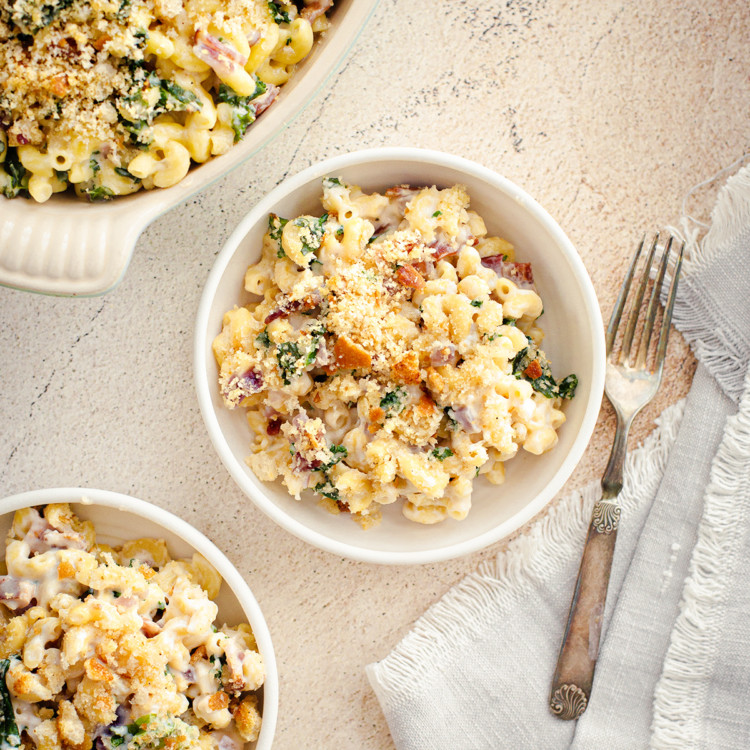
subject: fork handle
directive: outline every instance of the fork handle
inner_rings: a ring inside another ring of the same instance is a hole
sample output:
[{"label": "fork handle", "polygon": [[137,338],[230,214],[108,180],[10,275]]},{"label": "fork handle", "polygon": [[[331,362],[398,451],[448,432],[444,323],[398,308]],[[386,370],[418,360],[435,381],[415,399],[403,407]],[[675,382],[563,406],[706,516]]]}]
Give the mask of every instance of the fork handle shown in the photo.
[{"label": "fork handle", "polygon": [[598,652],[602,621],[620,514],[620,507],[615,497],[599,500],[595,505],[585,545],[564,637],[557,664],[550,697],[550,708],[561,720],[576,720],[585,710],[589,701]]}]

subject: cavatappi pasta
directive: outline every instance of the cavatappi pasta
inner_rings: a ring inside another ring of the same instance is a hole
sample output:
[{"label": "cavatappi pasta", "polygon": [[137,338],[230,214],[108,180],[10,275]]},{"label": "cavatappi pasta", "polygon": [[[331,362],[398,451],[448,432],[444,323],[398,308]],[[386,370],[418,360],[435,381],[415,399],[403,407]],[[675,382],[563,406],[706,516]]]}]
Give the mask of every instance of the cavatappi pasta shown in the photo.
[{"label": "cavatappi pasta", "polygon": [[254,436],[247,463],[263,482],[280,478],[295,498],[310,488],[332,512],[347,511],[366,527],[379,519],[381,506],[401,499],[404,516],[422,524],[464,518],[470,510],[473,480],[480,474],[496,485],[504,481],[504,465],[520,448],[539,455],[554,446],[563,420],[562,399],[573,397],[577,381],[574,375],[556,382],[540,345],[544,334],[536,323],[543,310],[529,263],[514,262],[514,248],[504,239],[488,236],[483,219],[469,208],[469,197],[462,185],[445,189],[396,186],[383,193],[364,194],[358,187],[331,178],[323,179],[323,215],[287,219],[271,214],[260,261],[247,269],[244,288],[260,300],[227,312],[212,346],[220,369],[219,384],[226,407],[243,407]]},{"label": "cavatappi pasta", "polygon": [[96,542],[93,524],[79,519],[66,504],[50,504],[41,509],[29,508],[17,511],[6,542],[5,574],[0,576],[0,744],[2,748],[128,750],[167,748],[174,750],[240,750],[245,743],[257,739],[261,722],[256,692],[265,679],[264,666],[249,625],[214,627],[218,607],[211,599],[217,596],[222,579],[204,558],[195,553],[191,560],[172,560],[162,539],[137,539],[115,549]]},{"label": "cavatappi pasta", "polygon": [[316,33],[326,29],[332,0],[128,0],[9,0],[0,5],[0,190],[7,198],[26,193],[39,203],[72,186],[79,197],[97,201],[145,189],[173,186],[186,175],[192,163],[202,163],[231,149],[259,114],[271,105],[297,63],[311,52]]}]

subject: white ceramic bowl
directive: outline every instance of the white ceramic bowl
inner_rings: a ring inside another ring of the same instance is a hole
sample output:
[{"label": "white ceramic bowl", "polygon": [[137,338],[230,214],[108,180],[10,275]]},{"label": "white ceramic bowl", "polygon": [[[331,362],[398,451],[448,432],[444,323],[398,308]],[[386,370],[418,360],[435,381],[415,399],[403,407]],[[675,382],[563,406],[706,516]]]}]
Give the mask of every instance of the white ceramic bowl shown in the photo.
[{"label": "white ceramic bowl", "polygon": [[[222,460],[237,484],[265,513],[290,532],[312,544],[338,555],[371,562],[400,564],[433,562],[471,553],[509,535],[538,513],[558,492],[582,456],[594,428],[603,392],[605,353],[603,327],[595,292],[581,259],[565,234],[547,212],[523,190],[484,166],[454,156],[419,149],[385,148],[350,153],[316,164],[279,185],[242,220],[221,251],[208,278],[197,316],[194,365],[199,404],[211,439]],[[251,299],[243,290],[243,276],[248,265],[258,260],[269,211],[286,217],[307,213],[320,214],[321,177],[340,177],[369,191],[398,184],[450,186],[459,182],[467,186],[473,208],[485,219],[489,232],[506,238],[515,245],[518,260],[533,262],[535,282],[546,308],[541,324],[545,332],[544,348],[558,376],[576,373],[580,381],[575,399],[565,404],[566,422],[559,431],[559,442],[553,450],[538,457],[522,451],[506,465],[507,482],[497,487],[480,478],[476,480],[471,509],[465,521],[448,520],[433,526],[423,526],[404,519],[398,503],[383,508],[383,522],[364,532],[345,515],[330,515],[311,498],[295,501],[281,484],[258,481],[243,459],[249,454],[250,434],[243,409],[228,410],[222,404],[217,383],[217,368],[210,344],[220,331],[224,312]]]},{"label": "white ceramic bowl", "polygon": [[258,740],[246,746],[255,750],[269,750],[272,744],[278,713],[278,674],[270,634],[258,604],[246,583],[222,552],[206,537],[180,518],[152,504],[123,494],[90,488],[56,488],[31,491],[0,499],[0,539],[4,539],[11,525],[14,511],[23,508],[67,501],[78,516],[94,523],[98,541],[112,545],[120,545],[127,540],[148,537],[164,539],[173,558],[190,556],[196,550],[211,563],[224,579],[216,602],[219,608],[218,621],[233,624],[248,622],[252,627],[266,670],[266,680],[259,693],[261,701],[262,727]]},{"label": "white ceramic bowl", "polygon": [[290,81],[284,85],[276,101],[250,128],[242,141],[225,154],[193,168],[181,182],[171,188],[143,191],[103,203],[91,204],[67,195],[56,195],[43,205],[22,197],[11,200],[0,197],[0,285],[29,291],[68,296],[90,296],[102,294],[114,288],[124,276],[139,235],[154,219],[222,177],[256,153],[282,131],[317,93],[351,48],[379,0],[337,0],[331,14],[331,27],[316,44],[309,56],[302,61]]}]

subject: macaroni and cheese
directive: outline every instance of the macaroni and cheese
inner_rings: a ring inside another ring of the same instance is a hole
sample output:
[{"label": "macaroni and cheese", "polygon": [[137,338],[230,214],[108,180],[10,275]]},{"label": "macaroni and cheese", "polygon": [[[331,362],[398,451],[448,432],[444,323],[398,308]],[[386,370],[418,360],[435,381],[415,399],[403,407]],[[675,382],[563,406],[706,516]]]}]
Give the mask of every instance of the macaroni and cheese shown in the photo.
[{"label": "macaroni and cheese", "polygon": [[311,51],[316,33],[327,29],[330,0],[110,0],[9,0],[0,6],[0,190],[7,198],[27,193],[39,203],[72,186],[79,197],[95,201],[132,193],[142,188],[169,187],[183,179],[191,165],[227,152],[245,133],[257,116],[270,106],[298,63]]},{"label": "macaroni and cheese", "polygon": [[67,504],[50,504],[41,509],[29,508],[17,511],[8,535],[5,555],[6,573],[0,576],[0,746],[5,750],[14,747],[89,750],[143,750],[150,748],[238,750],[258,737],[261,721],[256,692],[265,680],[263,663],[249,625],[214,627],[218,609],[213,600],[218,594],[222,579],[204,558],[195,553],[191,560],[172,560],[163,539],[137,539],[116,548],[97,543],[93,525],[76,517]]},{"label": "macaroni and cheese", "polygon": [[573,397],[577,381],[574,375],[556,382],[541,346],[543,334],[536,321],[544,310],[529,263],[515,262],[513,245],[498,237],[488,236],[483,219],[469,208],[469,196],[462,185],[445,189],[399,186],[371,195],[334,177],[323,179],[323,216],[305,215],[288,219],[271,214],[259,262],[248,267],[244,289],[261,299],[228,312],[212,347],[220,370],[219,385],[227,408],[243,407],[254,436],[248,464],[261,481],[281,479],[295,499],[310,488],[332,512],[349,511],[365,528],[380,519],[380,507],[403,499],[403,515],[422,524],[464,518],[470,510],[473,479],[480,474],[496,485],[504,481],[504,464],[521,448],[538,455],[557,444],[557,430],[565,419],[561,400]]}]

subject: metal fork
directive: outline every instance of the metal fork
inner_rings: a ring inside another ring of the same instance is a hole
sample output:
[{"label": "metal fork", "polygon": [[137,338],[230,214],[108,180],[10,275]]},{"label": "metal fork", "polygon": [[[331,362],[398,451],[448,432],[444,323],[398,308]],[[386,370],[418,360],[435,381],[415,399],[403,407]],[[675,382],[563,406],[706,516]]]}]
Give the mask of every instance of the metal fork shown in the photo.
[{"label": "metal fork", "polygon": [[[629,429],[634,417],[656,394],[661,380],[670,325],[684,249],[684,242],[677,252],[655,352],[651,346],[661,290],[673,250],[671,235],[659,258],[659,234],[648,246],[644,236],[635,252],[624,280],[606,331],[607,362],[605,380],[605,392],[617,415],[617,425],[614,442],[602,482],[602,497],[594,507],[550,695],[550,708],[560,719],[575,720],[586,710],[590,697],[599,644],[602,620],[621,509],[618,497],[623,485],[623,469]],[[621,319],[644,247],[647,257],[632,299],[620,346],[616,347]]]}]

